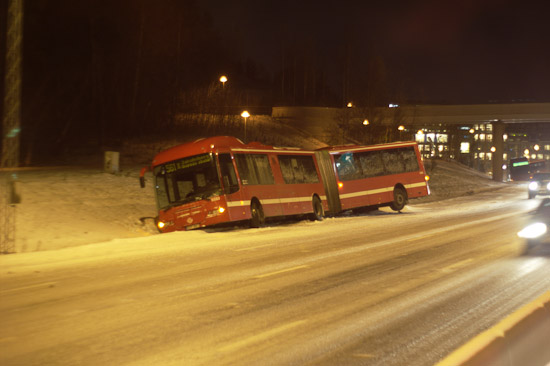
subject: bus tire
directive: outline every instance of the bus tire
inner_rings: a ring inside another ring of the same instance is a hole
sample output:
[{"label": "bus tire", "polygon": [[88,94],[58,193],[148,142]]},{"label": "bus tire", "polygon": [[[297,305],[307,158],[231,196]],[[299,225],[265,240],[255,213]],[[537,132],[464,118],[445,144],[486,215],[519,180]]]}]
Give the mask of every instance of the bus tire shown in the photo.
[{"label": "bus tire", "polygon": [[261,205],[257,200],[253,200],[251,204],[251,212],[250,227],[253,228],[258,228],[262,227],[265,223],[265,218],[262,206]]},{"label": "bus tire", "polygon": [[393,201],[390,205],[390,208],[395,211],[401,211],[404,207],[406,204],[408,200],[407,198],[407,194],[404,188],[400,187],[396,187],[393,193],[394,197]]},{"label": "bus tire", "polygon": [[310,220],[313,221],[322,221],[324,217],[324,211],[321,200],[318,196],[314,196],[312,202],[313,211],[310,215]]}]

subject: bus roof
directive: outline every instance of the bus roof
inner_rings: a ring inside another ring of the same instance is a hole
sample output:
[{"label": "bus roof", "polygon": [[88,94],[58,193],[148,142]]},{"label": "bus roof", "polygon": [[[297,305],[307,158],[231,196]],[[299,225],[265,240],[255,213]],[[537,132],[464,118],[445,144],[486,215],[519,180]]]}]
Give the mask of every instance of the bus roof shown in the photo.
[{"label": "bus roof", "polygon": [[403,147],[414,146],[418,144],[413,141],[405,141],[403,142],[397,142],[378,144],[365,146],[359,145],[345,145],[325,147],[317,150],[328,150],[330,154],[335,154],[343,152],[357,151],[376,150],[394,148],[399,147]]},{"label": "bus roof", "polygon": [[[160,152],[153,158],[152,166],[156,166],[162,164],[179,159],[183,157],[198,155],[212,152],[220,148],[229,150],[238,151],[265,152],[271,152],[275,151],[280,152],[286,151],[291,152],[307,152],[298,148],[276,147],[265,145],[258,142],[253,142],[245,144],[237,138],[228,136],[217,136],[215,137],[203,138],[187,143],[175,146]],[[313,154],[313,151],[308,152]]]}]

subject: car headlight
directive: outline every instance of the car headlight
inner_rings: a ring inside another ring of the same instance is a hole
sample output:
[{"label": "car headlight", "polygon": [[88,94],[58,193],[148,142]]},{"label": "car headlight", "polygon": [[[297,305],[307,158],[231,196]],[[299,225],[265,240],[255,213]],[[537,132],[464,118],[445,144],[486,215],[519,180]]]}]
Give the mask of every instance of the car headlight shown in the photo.
[{"label": "car headlight", "polygon": [[528,187],[530,191],[531,190],[534,191],[539,189],[539,185],[538,182],[530,182]]},{"label": "car headlight", "polygon": [[522,238],[529,239],[533,239],[538,238],[542,236],[547,233],[548,229],[547,225],[544,223],[537,222],[539,223],[534,223],[529,225],[519,232],[518,231],[518,236]]}]

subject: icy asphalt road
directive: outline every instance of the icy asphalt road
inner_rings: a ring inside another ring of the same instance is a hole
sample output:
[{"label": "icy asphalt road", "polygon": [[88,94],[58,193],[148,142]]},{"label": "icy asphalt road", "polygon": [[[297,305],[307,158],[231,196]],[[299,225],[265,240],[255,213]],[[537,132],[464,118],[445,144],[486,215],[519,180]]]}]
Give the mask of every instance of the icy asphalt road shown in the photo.
[{"label": "icy asphalt road", "polygon": [[184,232],[115,241],[53,251],[0,256],[0,365],[201,365],[432,365],[458,346],[550,288],[550,251],[543,249],[528,256],[521,255],[522,243],[515,236],[525,219],[525,213],[534,208],[538,200],[527,200],[524,187],[513,186],[493,192],[409,207],[401,215],[384,209],[370,214],[333,218],[320,222],[300,222],[274,225],[266,228]]}]

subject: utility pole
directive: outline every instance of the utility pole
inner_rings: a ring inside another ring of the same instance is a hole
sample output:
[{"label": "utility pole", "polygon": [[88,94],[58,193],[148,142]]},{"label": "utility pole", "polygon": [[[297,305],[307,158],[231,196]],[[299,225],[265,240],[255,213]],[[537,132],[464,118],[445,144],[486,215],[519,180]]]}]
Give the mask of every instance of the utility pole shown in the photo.
[{"label": "utility pole", "polygon": [[9,0],[8,5],[6,28],[5,90],[4,97],[4,110],[2,135],[2,152],[0,167],[4,168],[0,177],[0,186],[4,186],[0,199],[1,218],[0,223],[0,253],[6,253],[13,252],[15,241],[15,202],[15,174],[9,169],[19,167],[19,140],[21,128],[21,70],[23,26],[23,0]]}]

